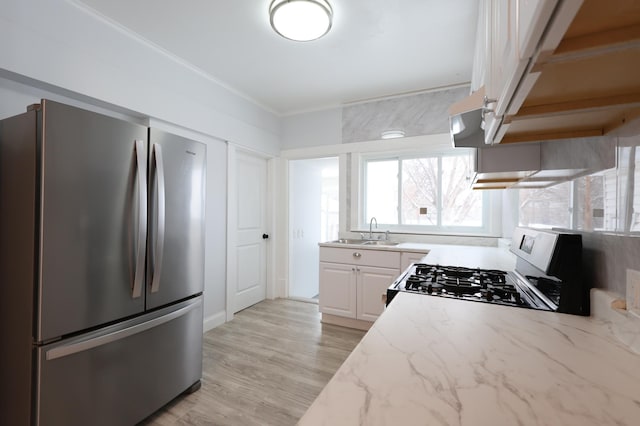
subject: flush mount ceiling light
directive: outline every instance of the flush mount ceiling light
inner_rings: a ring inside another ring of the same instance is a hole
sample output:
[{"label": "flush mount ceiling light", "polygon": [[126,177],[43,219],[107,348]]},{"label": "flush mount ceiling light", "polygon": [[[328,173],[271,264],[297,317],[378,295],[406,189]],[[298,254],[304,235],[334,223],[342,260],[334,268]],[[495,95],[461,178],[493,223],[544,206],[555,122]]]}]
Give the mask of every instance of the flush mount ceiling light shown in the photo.
[{"label": "flush mount ceiling light", "polygon": [[382,139],[386,139],[401,138],[405,136],[405,132],[402,130],[397,129],[395,130],[388,130],[384,131],[380,134]]},{"label": "flush mount ceiling light", "polygon": [[325,35],[331,27],[332,23],[332,8],[326,0],[273,0],[269,6],[270,21],[271,25],[275,31],[283,37],[296,41],[310,41],[315,40]]}]

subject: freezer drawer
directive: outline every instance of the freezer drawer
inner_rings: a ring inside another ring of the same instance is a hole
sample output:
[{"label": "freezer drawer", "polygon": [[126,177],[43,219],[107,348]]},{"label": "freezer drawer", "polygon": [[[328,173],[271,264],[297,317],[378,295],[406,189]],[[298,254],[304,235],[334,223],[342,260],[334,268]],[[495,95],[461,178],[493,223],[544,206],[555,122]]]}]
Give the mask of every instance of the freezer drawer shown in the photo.
[{"label": "freezer drawer", "polygon": [[36,405],[37,418],[40,425],[133,425],[148,416],[202,378],[202,296],[147,315],[76,338],[41,347],[37,351],[39,369]]}]

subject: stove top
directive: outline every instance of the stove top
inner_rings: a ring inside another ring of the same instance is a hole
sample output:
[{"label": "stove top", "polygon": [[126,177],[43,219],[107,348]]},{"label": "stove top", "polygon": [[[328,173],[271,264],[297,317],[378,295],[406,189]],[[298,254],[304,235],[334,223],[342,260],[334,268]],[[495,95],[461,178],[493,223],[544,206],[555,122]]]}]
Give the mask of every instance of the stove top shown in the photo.
[{"label": "stove top", "polygon": [[504,305],[549,310],[553,309],[531,289],[524,286],[520,279],[505,271],[484,269],[424,264],[414,264],[400,279],[395,282],[390,289],[392,299],[398,291],[453,298]]},{"label": "stove top", "polygon": [[582,246],[581,235],[569,232],[516,227],[509,250],[516,256],[515,270],[508,271],[419,263],[411,265],[387,290],[387,306],[398,292],[402,292],[527,308],[579,315],[589,315],[589,286],[582,276]]}]

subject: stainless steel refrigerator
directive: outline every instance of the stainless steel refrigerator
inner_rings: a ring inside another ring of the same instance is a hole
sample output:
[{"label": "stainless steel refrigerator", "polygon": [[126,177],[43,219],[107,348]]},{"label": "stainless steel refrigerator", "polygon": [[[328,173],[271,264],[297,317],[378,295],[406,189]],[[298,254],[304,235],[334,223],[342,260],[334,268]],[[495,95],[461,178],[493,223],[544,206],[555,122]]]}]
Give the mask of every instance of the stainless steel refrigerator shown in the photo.
[{"label": "stainless steel refrigerator", "polygon": [[147,127],[43,99],[42,103],[29,107],[26,113],[0,121],[0,358],[0,424],[79,425],[127,425],[139,422],[181,393],[198,388],[202,372],[202,298],[204,275],[205,145]]}]

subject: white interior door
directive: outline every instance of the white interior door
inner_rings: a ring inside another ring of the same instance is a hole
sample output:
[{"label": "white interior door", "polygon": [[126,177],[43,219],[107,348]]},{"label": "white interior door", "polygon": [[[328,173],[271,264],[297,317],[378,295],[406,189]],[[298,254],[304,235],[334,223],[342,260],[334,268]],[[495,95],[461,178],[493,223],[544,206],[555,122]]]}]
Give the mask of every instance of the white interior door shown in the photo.
[{"label": "white interior door", "polygon": [[235,165],[236,175],[236,217],[235,278],[233,312],[237,312],[263,300],[266,298],[266,240],[262,237],[266,232],[267,160],[241,151],[237,151]]}]

